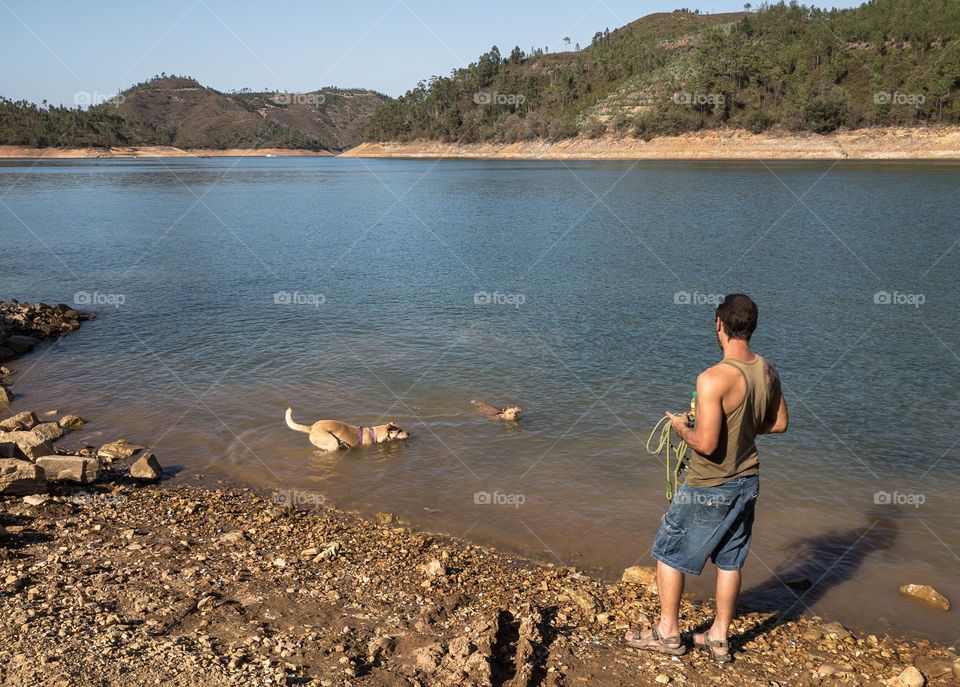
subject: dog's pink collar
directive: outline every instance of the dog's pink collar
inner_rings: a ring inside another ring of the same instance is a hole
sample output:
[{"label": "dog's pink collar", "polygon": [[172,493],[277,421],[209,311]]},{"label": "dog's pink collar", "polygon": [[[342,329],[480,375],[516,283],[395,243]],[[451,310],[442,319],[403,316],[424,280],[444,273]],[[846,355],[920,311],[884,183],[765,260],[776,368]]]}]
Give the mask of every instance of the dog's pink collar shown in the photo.
[{"label": "dog's pink collar", "polygon": [[[365,427],[361,426],[359,428],[359,441],[358,445],[362,446],[363,444],[364,431]],[[376,444],[377,440],[376,433],[374,428],[370,428],[370,434],[372,439],[372,443]]]}]

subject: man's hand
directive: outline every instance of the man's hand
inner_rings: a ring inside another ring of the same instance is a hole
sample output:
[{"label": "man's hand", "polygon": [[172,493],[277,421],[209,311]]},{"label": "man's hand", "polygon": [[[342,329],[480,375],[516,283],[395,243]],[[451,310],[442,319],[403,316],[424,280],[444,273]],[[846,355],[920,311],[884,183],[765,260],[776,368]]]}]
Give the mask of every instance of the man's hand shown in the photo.
[{"label": "man's hand", "polygon": [[683,432],[688,428],[688,414],[684,413],[682,414],[678,414],[667,411],[665,414],[670,418],[673,429],[681,439],[685,436]]}]

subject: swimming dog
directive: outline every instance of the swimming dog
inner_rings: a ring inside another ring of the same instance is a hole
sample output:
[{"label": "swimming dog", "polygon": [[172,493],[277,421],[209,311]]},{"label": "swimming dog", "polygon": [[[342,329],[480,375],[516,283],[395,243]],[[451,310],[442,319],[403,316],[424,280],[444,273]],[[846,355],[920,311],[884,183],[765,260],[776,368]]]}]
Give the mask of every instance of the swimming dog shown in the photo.
[{"label": "swimming dog", "polygon": [[322,451],[329,451],[376,444],[388,441],[407,439],[409,435],[394,422],[386,424],[365,427],[352,425],[334,420],[320,420],[309,426],[297,423],[293,420],[292,409],[288,407],[285,414],[286,423],[289,428],[299,432],[307,433],[312,444]]},{"label": "swimming dog", "polygon": [[502,408],[497,408],[486,403],[479,401],[473,400],[472,403],[477,406],[481,413],[489,417],[497,418],[509,422],[515,422],[519,421],[522,408],[518,406],[510,406]]}]

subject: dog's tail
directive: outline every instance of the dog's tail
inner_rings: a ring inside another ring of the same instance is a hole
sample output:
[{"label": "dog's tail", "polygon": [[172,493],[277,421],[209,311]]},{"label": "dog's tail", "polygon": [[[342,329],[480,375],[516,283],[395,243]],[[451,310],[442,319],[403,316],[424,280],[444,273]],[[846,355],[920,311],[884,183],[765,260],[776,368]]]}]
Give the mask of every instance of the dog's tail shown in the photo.
[{"label": "dog's tail", "polygon": [[292,408],[288,407],[286,410],[285,417],[286,423],[289,428],[293,430],[309,434],[311,431],[310,427],[294,422],[292,415]]}]

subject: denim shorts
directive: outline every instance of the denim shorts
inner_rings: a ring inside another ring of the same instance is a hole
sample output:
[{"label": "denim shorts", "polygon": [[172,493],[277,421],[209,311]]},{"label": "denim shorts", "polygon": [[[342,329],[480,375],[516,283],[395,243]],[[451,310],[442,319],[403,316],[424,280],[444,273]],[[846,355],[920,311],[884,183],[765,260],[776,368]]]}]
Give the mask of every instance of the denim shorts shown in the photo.
[{"label": "denim shorts", "polygon": [[734,479],[715,487],[698,488],[683,484],[676,493],[669,509],[663,517],[654,545],[652,554],[655,559],[683,573],[700,575],[708,558],[721,570],[738,571],[743,567],[749,550],[756,502],[759,492],[759,477],[754,475]]}]

